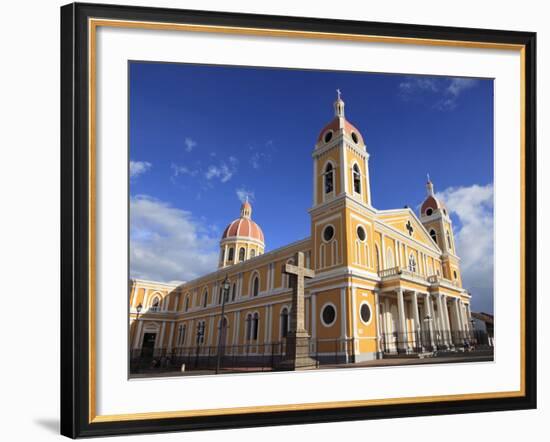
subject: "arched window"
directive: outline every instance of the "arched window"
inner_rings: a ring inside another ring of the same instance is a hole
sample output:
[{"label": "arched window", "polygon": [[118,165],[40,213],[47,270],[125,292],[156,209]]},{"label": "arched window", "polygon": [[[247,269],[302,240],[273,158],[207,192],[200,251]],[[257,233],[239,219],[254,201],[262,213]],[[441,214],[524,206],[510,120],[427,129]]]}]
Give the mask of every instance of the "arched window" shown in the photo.
[{"label": "arched window", "polygon": [[282,338],[286,338],[288,336],[289,320],[289,315],[288,310],[286,307],[282,309],[280,316],[280,333]]},{"label": "arched window", "polygon": [[451,240],[451,237],[449,232],[448,229],[446,233],[449,250],[450,249],[452,248]]},{"label": "arched window", "polygon": [[252,328],[252,338],[255,342],[258,338],[259,320],[259,314],[255,312],[252,321],[253,325]]},{"label": "arched window", "polygon": [[245,248],[241,247],[239,250],[239,262],[240,262],[244,261],[245,257]]},{"label": "arched window", "polygon": [[230,247],[228,253],[228,262],[232,262],[234,258],[234,251],[233,247]]},{"label": "arched window", "polygon": [[236,283],[233,283],[231,293],[231,301],[235,301],[236,297]]},{"label": "arched window", "polygon": [[393,252],[391,248],[389,247],[388,246],[386,253],[386,267],[388,268],[392,268],[395,266]]},{"label": "arched window", "polygon": [[255,296],[253,297],[258,296],[259,290],[259,280],[258,276],[256,276],[253,278],[252,289],[252,295]]},{"label": "arched window", "polygon": [[203,294],[203,299],[202,306],[205,308],[207,306],[208,300],[208,292],[206,289],[205,292]]},{"label": "arched window", "polygon": [[246,319],[246,329],[245,327],[246,333],[246,339],[248,342],[251,338],[252,334],[252,316],[251,314],[247,314]]},{"label": "arched window", "polygon": [[325,194],[328,194],[334,191],[334,172],[333,167],[331,163],[328,163],[326,167],[325,166],[324,177],[324,188]]},{"label": "arched window", "polygon": [[353,182],[354,192],[360,194],[361,194],[361,173],[358,165],[354,163],[353,170]]},{"label": "arched window", "polygon": [[189,304],[190,302],[189,295],[187,295],[185,301],[185,311],[186,313],[189,309]]},{"label": "arched window", "polygon": [[434,242],[437,244],[437,235],[435,230],[433,229],[431,229],[429,233]]},{"label": "arched window", "polygon": [[151,304],[150,311],[153,312],[158,312],[160,309],[160,297],[156,296],[153,300]]},{"label": "arched window", "polygon": [[414,272],[418,271],[417,270],[416,260],[413,254],[411,253],[409,256],[409,265],[408,267],[409,271]]},{"label": "arched window", "polygon": [[256,255],[256,251],[255,249],[251,249],[250,252],[250,258],[254,258]]}]

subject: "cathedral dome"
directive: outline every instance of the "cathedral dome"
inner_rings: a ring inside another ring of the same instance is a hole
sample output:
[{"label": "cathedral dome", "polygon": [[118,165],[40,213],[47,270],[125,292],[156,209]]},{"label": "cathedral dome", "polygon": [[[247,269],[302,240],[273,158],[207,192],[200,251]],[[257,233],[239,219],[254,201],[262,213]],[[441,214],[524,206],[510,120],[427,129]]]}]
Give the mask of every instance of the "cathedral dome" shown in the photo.
[{"label": "cathedral dome", "polygon": [[241,216],[230,223],[224,231],[221,239],[223,240],[236,237],[242,238],[246,238],[257,241],[263,244],[264,242],[264,235],[262,230],[251,218],[252,208],[249,202],[245,201],[241,207]]},{"label": "cathedral dome", "polygon": [[345,104],[341,97],[340,91],[337,89],[338,95],[337,99],[334,103],[335,118],[328,123],[320,132],[317,139],[317,147],[320,147],[330,142],[338,135],[340,131],[349,138],[357,145],[362,147],[366,146],[362,136],[358,129],[345,118],[344,111]]}]

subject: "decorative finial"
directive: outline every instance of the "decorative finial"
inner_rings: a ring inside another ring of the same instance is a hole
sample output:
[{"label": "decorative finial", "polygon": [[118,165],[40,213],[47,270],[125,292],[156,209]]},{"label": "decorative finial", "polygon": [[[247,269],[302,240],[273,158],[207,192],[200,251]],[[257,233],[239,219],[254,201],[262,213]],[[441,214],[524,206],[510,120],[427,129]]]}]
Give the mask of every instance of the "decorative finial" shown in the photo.
[{"label": "decorative finial", "polygon": [[426,185],[427,193],[429,196],[434,196],[434,187],[432,182],[431,181],[429,173],[427,175],[427,181]]},{"label": "decorative finial", "polygon": [[334,107],[335,115],[336,117],[343,118],[344,116],[344,106],[345,106],[344,102],[341,98],[341,93],[340,89],[336,89],[337,95],[337,99],[334,103]]}]

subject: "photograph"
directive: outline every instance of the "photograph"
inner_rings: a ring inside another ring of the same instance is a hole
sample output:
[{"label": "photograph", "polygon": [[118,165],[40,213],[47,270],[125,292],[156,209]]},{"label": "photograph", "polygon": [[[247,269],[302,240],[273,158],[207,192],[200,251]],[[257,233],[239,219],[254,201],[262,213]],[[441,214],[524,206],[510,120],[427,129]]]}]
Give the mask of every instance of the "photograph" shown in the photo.
[{"label": "photograph", "polygon": [[128,378],[204,376],[302,370],[326,370],[464,363],[493,363],[496,344],[494,337],[494,79],[489,78],[163,62],[128,60],[128,293],[110,293],[110,297],[128,297]]}]

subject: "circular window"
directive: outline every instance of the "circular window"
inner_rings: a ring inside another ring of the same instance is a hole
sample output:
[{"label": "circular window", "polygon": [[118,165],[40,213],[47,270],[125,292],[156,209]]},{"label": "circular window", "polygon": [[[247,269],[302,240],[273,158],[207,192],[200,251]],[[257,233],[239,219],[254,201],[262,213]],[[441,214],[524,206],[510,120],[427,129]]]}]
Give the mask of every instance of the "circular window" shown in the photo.
[{"label": "circular window", "polygon": [[366,233],[365,229],[361,226],[358,226],[357,229],[357,235],[358,237],[361,241],[365,241],[366,237]]},{"label": "circular window", "polygon": [[357,144],[358,142],[358,137],[356,133],[354,132],[352,132],[351,135],[352,140]]},{"label": "circular window", "polygon": [[334,230],[333,226],[330,225],[326,227],[325,228],[323,232],[323,237],[326,242],[331,241],[334,236]]},{"label": "circular window", "polygon": [[360,308],[360,315],[361,319],[365,324],[369,323],[370,320],[372,315],[371,314],[371,310],[370,306],[366,303],[363,303]]},{"label": "circular window", "polygon": [[334,306],[330,304],[328,304],[323,307],[321,314],[321,317],[322,321],[325,326],[330,326],[335,322],[336,318],[336,310]]},{"label": "circular window", "polygon": [[325,135],[324,138],[324,142],[327,143],[331,140],[333,136],[333,132],[332,131],[328,131]]},{"label": "circular window", "polygon": [[428,208],[426,211],[426,215],[429,216],[431,216],[433,212],[433,209],[432,208]]}]

